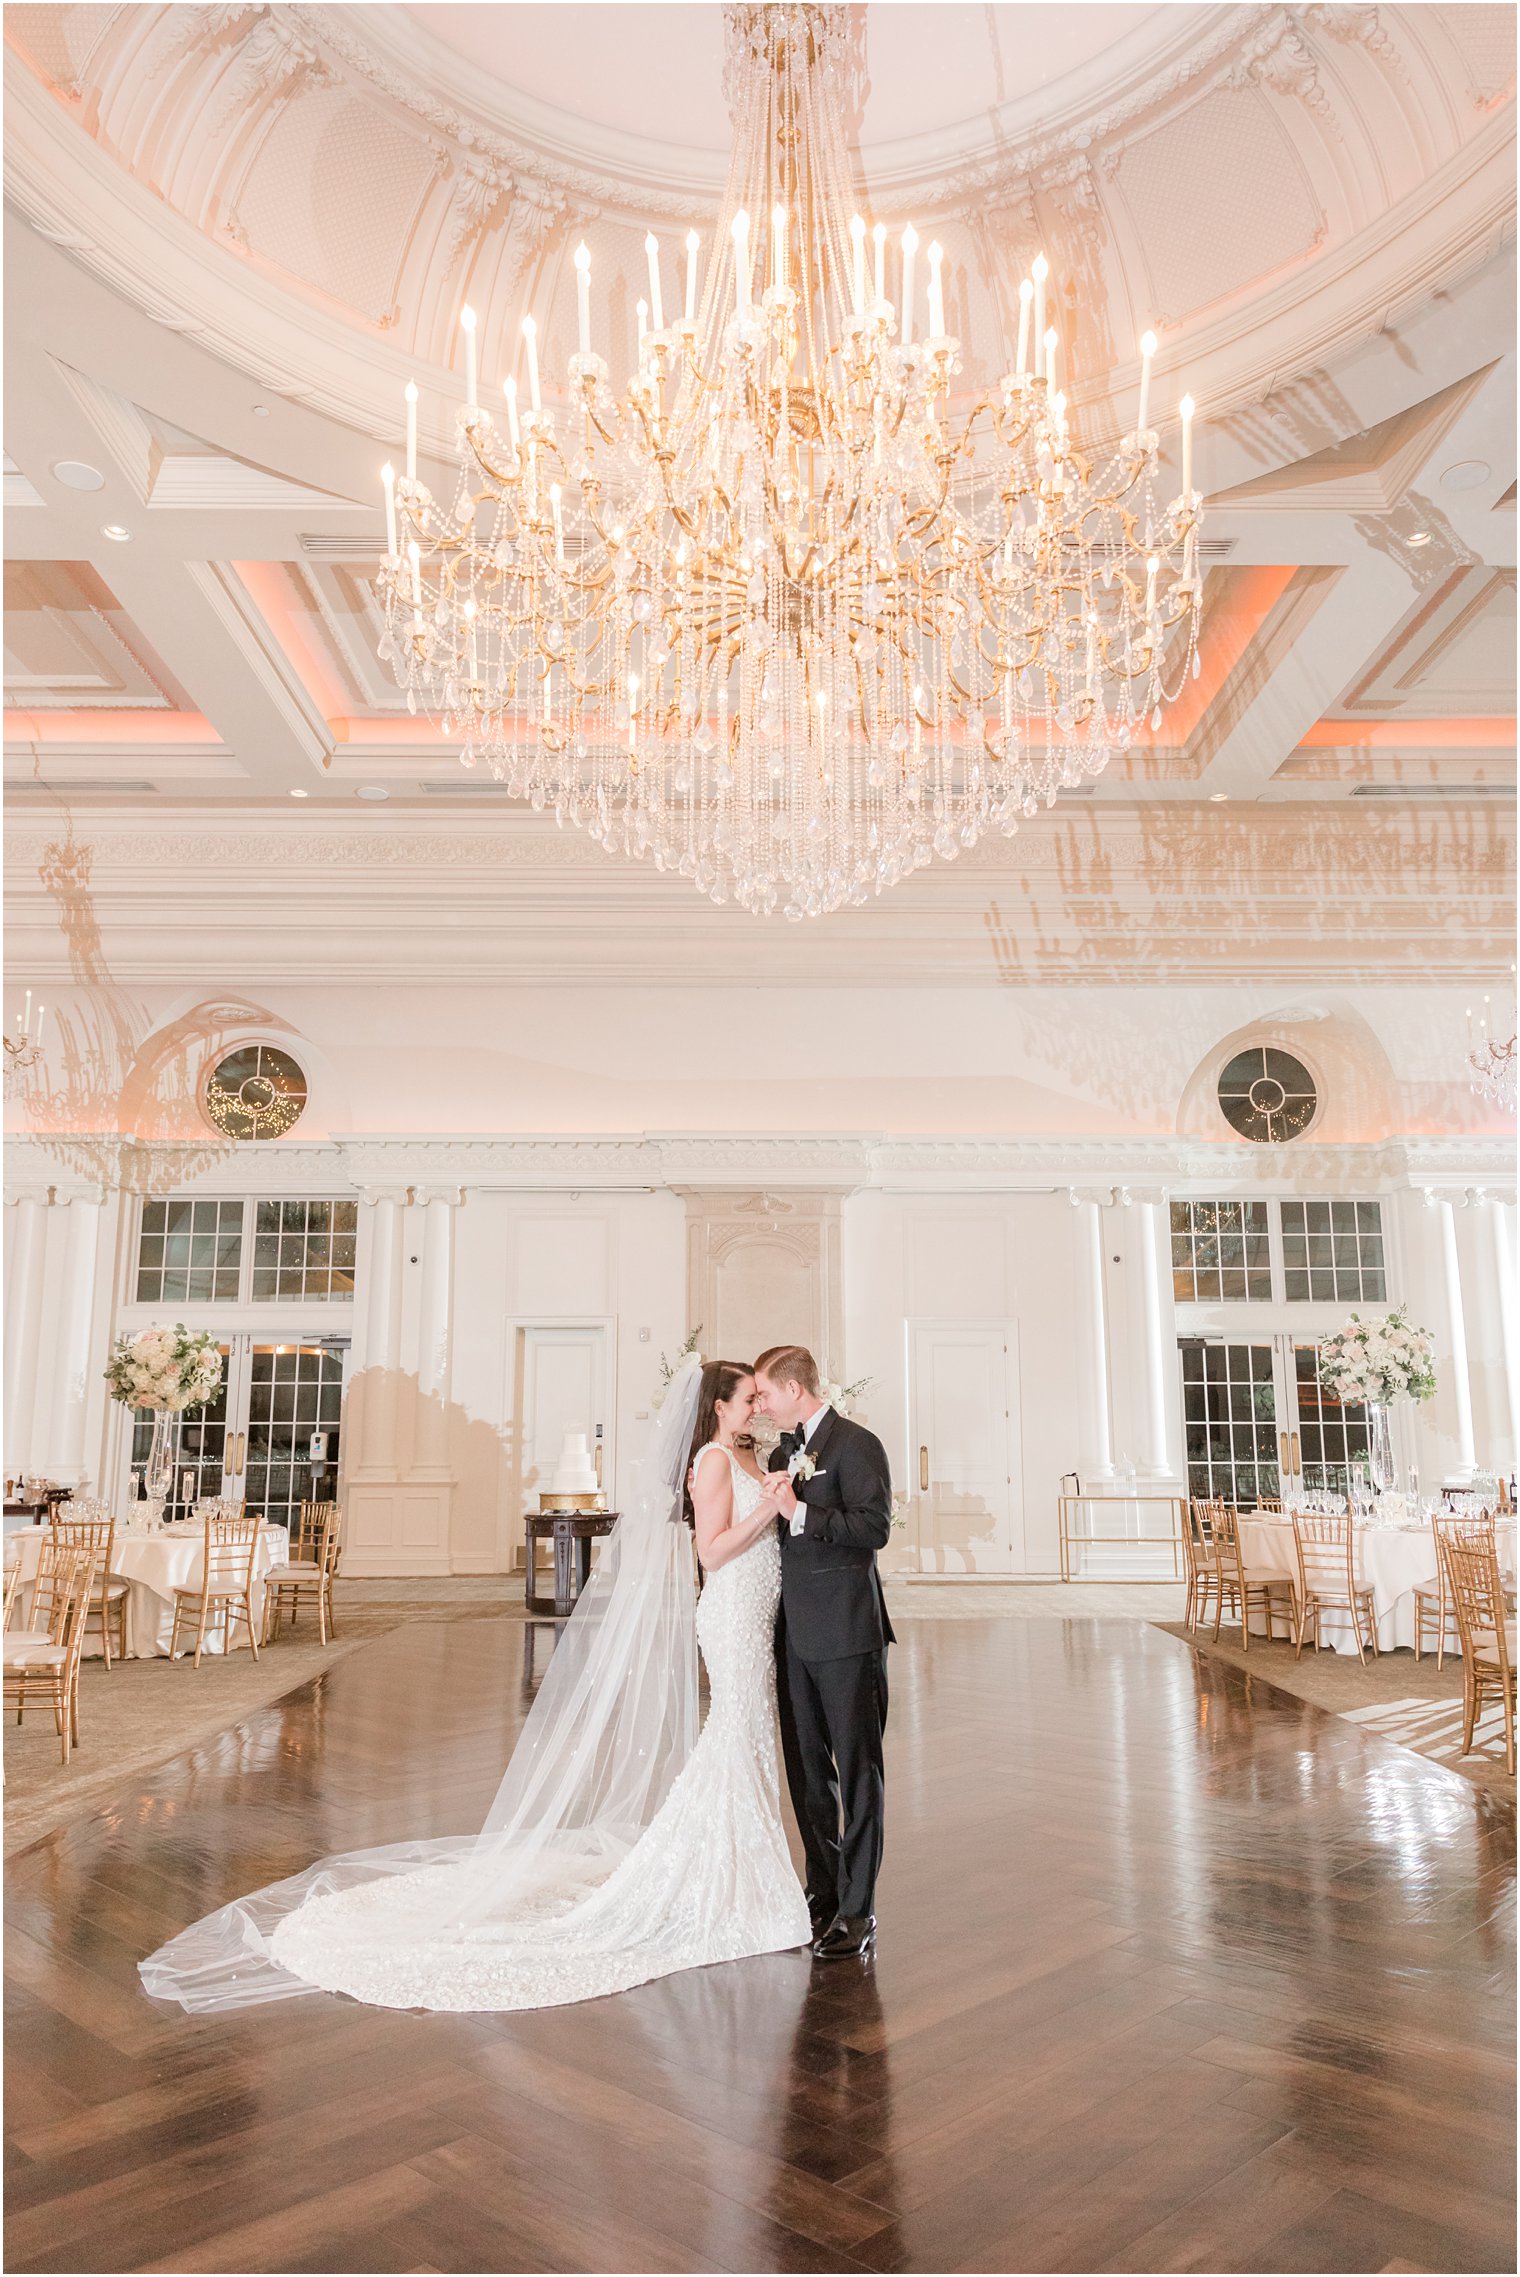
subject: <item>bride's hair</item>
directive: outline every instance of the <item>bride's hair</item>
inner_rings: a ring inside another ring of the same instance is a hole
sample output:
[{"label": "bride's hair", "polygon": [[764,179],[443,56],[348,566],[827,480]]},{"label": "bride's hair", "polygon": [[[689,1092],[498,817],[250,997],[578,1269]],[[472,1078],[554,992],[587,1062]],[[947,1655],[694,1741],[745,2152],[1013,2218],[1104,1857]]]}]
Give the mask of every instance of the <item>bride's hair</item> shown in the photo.
[{"label": "bride's hair", "polygon": [[716,1404],[731,1400],[739,1383],[750,1377],[754,1372],[751,1364],[726,1361],[708,1361],[702,1368],[695,1423],[689,1449],[682,1503],[684,1519],[694,1529],[694,1510],[691,1493],[691,1467],[699,1453],[716,1435]]}]

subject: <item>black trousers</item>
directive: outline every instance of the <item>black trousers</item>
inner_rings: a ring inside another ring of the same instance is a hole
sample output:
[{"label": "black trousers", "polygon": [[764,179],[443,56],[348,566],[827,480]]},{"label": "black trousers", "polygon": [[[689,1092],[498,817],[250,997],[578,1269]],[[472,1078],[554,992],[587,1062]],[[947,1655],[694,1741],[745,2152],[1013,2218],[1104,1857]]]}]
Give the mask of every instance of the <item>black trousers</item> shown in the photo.
[{"label": "black trousers", "polygon": [[872,1913],[884,1838],[883,1736],[888,1700],[886,1649],[817,1663],[801,1660],[788,1639],[778,1659],[778,1704],[787,1781],[806,1852],[808,1900],[817,1912],[861,1917]]}]

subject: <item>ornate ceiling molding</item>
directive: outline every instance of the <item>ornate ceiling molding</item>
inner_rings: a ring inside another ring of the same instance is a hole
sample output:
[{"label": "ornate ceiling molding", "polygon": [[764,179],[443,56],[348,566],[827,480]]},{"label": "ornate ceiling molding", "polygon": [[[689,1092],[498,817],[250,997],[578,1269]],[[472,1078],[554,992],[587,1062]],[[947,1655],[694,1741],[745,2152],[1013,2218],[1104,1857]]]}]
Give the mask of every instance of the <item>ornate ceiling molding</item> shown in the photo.
[{"label": "ornate ceiling molding", "polygon": [[[644,219],[664,215],[685,222],[715,211],[721,195],[725,152],[700,153],[589,123],[527,99],[500,80],[486,80],[443,43],[428,36],[407,13],[385,6],[296,6],[284,11],[303,21],[310,35],[402,108],[513,174],[537,178],[574,201]],[[1086,71],[1001,107],[990,134],[981,109],[961,129],[864,145],[862,162],[876,200],[911,201],[922,215],[967,210],[991,186],[1040,171],[1090,149],[1189,86],[1242,46],[1260,40],[1286,12],[1263,4],[1201,7],[1117,87],[1108,73]],[[1020,120],[1031,111],[1042,121],[1033,133]]]},{"label": "ornate ceiling molding", "polygon": [[[1100,1140],[963,1137],[909,1138],[808,1136],[727,1138],[703,1134],[630,1134],[624,1136],[394,1137],[234,1146],[207,1166],[192,1148],[138,1147],[133,1192],[317,1192],[364,1195],[455,1195],[472,1190],[689,1190],[774,1193],[779,1206],[801,1190],[818,1199],[868,1191],[918,1192],[927,1197],[966,1191],[1065,1195],[1068,1189],[1177,1191],[1200,1182],[1229,1191],[1372,1194],[1434,1186],[1506,1201],[1514,1196],[1513,1148],[1501,1139],[1407,1137],[1343,1146],[1304,1142],[1280,1149],[1170,1137]],[[12,1139],[11,1191],[36,1197],[98,1193],[98,1187],[60,1170],[37,1140]],[[97,1144],[135,1145],[107,1134]]]}]

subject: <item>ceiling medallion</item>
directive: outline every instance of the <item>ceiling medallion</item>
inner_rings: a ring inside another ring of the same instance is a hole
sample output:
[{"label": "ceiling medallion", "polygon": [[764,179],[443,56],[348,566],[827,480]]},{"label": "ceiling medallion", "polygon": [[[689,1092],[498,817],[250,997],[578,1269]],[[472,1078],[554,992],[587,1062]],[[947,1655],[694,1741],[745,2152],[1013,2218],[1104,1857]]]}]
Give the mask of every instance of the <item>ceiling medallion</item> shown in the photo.
[{"label": "ceiling medallion", "polygon": [[380,585],[388,626],[379,648],[409,699],[464,735],[463,756],[614,851],[643,857],[759,914],[818,915],[866,897],[1032,813],[1103,768],[1197,671],[1199,494],[1192,487],[1192,402],[1182,399],[1181,495],[1162,503],[1157,432],[1148,424],[1152,335],[1144,340],[1136,431],[1096,458],[1073,440],[1043,255],[1022,284],[1015,368],[970,405],[951,408],[960,344],[947,328],[942,250],[906,227],[889,255],[887,227],[855,214],[843,108],[848,10],[806,4],[726,8],[735,141],[715,248],[687,236],[681,309],[652,235],[636,369],[619,396],[592,345],[588,250],[576,253],[579,337],[562,415],[543,403],[534,317],[524,318],[528,403],[506,382],[503,425],[479,400],[474,314],[464,310],[466,402],[458,418],[460,475],[451,505],[416,479],[416,387],[407,387],[407,474],[384,473],[389,539]]}]

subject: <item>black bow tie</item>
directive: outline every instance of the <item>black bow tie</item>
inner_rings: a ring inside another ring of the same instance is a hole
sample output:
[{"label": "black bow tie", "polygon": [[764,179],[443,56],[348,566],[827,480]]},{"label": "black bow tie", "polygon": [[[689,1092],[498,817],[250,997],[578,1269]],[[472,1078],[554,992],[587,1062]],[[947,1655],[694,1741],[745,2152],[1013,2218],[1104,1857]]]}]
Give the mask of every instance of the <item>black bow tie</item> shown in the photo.
[{"label": "black bow tie", "polygon": [[783,1443],[795,1451],[804,1445],[806,1436],[803,1426],[798,1426],[790,1431],[783,1434]]}]

